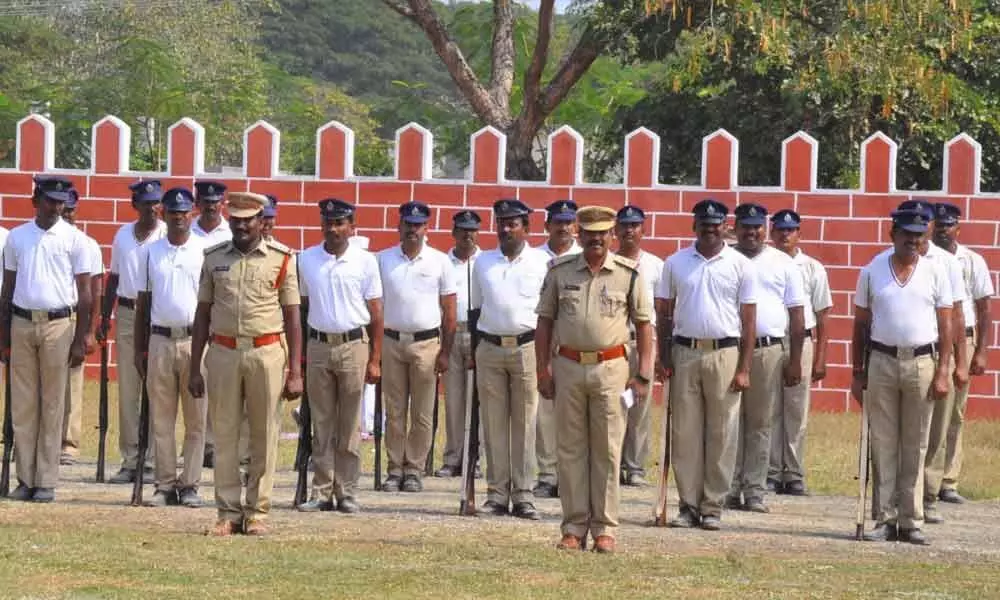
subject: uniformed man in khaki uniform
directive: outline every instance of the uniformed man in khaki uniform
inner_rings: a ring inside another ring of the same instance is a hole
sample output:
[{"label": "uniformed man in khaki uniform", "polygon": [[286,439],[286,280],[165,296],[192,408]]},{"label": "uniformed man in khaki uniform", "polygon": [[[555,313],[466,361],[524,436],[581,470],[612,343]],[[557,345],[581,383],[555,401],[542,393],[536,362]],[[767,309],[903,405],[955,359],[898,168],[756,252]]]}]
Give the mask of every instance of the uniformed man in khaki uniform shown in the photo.
[{"label": "uniformed man in khaki uniform", "polygon": [[[213,405],[210,411],[216,441],[215,490],[218,520],[210,534],[224,537],[241,531],[249,536],[266,534],[265,519],[270,510],[280,422],[279,396],[294,399],[302,394],[300,301],[295,256],[289,248],[275,241],[264,241],[261,234],[261,213],[268,200],[262,195],[249,193],[231,193],[228,201],[232,240],[207,249],[201,274],[193,337],[189,389],[195,398],[205,395],[206,386],[201,367],[204,348],[210,337],[212,342],[204,361]],[[249,421],[250,460],[245,503],[241,501],[238,442],[244,413]]]},{"label": "uniformed man in khaki uniform", "polygon": [[[637,263],[609,252],[616,212],[605,207],[584,207],[577,213],[584,253],[555,260],[545,279],[537,311],[536,352],[538,391],[547,402],[554,401],[558,430],[558,465],[563,516],[560,549],[582,550],[588,531],[594,538],[596,552],[614,552],[618,520],[620,457],[625,428],[625,394],[640,402],[646,398],[653,374],[651,306]],[[627,353],[630,320],[635,324],[640,368],[630,380]],[[560,344],[554,359],[551,352],[553,335],[557,336]]]}]

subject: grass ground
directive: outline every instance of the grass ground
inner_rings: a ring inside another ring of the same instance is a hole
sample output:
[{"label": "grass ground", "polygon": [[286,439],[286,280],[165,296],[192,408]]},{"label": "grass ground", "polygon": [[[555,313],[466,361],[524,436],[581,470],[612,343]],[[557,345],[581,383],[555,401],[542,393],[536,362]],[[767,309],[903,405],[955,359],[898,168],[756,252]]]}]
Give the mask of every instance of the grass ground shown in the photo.
[{"label": "grass ground", "polygon": [[[816,415],[811,422],[809,456],[811,498],[773,497],[771,515],[726,512],[722,533],[646,528],[654,492],[648,488],[623,490],[619,554],[610,557],[553,550],[559,535],[560,506],[557,500],[538,500],[543,519],[535,524],[508,518],[457,517],[458,480],[428,479],[423,494],[384,494],[371,492],[372,444],[365,444],[365,471],[359,497],[365,511],[348,517],[332,513],[305,515],[292,510],[294,440],[283,440],[272,517],[274,533],[266,538],[211,539],[200,533],[214,521],[214,510],[128,508],[129,487],[93,484],[96,449],[96,389],[88,389],[82,464],[64,469],[57,502],[49,506],[0,502],[0,598],[299,598],[317,595],[340,598],[375,597],[440,598],[603,598],[616,597],[739,598],[1000,598],[1000,423],[971,422],[966,438],[967,462],[961,490],[978,501],[961,506],[942,506],[947,523],[929,528],[931,547],[853,542],[857,415]],[[114,427],[109,436],[109,475],[117,468]],[[211,471],[205,471],[204,495],[211,500]]]}]

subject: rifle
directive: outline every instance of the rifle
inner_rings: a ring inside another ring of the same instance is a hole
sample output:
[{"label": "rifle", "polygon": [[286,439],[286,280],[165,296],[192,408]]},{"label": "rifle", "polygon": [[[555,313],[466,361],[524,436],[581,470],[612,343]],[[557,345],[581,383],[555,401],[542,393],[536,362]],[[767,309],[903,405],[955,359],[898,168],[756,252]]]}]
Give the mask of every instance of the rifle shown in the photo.
[{"label": "rifle", "polygon": [[[462,491],[460,497],[459,515],[476,516],[475,489],[475,471],[479,456],[479,406],[478,389],[476,383],[476,369],[474,365],[466,374],[466,404],[465,435],[463,448],[462,469]],[[470,352],[474,359],[478,343],[477,326],[480,310],[469,308],[468,313],[468,327],[471,337]],[[467,276],[469,280],[469,289],[471,294],[471,263],[467,268]]]},{"label": "rifle", "polygon": [[669,391],[670,384],[668,379],[664,384],[664,415],[662,425],[661,438],[663,442],[663,459],[658,477],[658,492],[657,501],[653,509],[653,525],[661,527],[667,525],[668,482],[671,457],[671,432],[672,410]]},{"label": "rifle", "polygon": [[98,427],[99,433],[96,478],[96,483],[104,483],[105,479],[106,447],[106,438],[109,426],[108,408],[109,398],[108,394],[109,382],[109,352],[106,337],[102,337],[100,344],[100,377],[99,400],[99,418]]},{"label": "rifle", "polygon": [[[297,507],[307,501],[308,475],[308,467],[312,450],[311,409],[309,403],[307,388],[305,384],[306,371],[303,367],[303,392],[300,405],[300,422],[301,422],[294,466],[297,471],[296,489],[293,498],[293,505]],[[306,349],[308,337],[308,309],[301,311],[302,328],[305,333],[302,337],[304,346],[302,356],[303,362],[306,362]]]},{"label": "rifle", "polygon": [[432,432],[431,445],[425,463],[425,476],[433,476],[434,472],[434,457],[436,437],[438,428],[439,414],[439,405],[440,377],[436,377],[435,384],[434,400],[432,420]]},{"label": "rifle", "polygon": [[131,506],[141,506],[143,501],[143,489],[145,464],[149,440],[150,419],[149,414],[149,399],[147,383],[147,378],[145,375],[142,379],[138,449],[131,501]]},{"label": "rifle", "polygon": [[858,468],[859,494],[856,513],[856,525],[855,538],[858,542],[863,540],[866,515],[867,493],[868,488],[870,447],[869,446],[869,423],[867,402],[862,402],[861,425]]},{"label": "rifle", "polygon": [[10,473],[10,464],[14,446],[12,416],[11,372],[10,359],[8,354],[7,360],[4,366],[5,374],[4,390],[5,398],[5,402],[3,422],[3,441],[2,472],[0,472],[0,497],[6,497],[9,495]]},{"label": "rifle", "polygon": [[382,385],[380,381],[375,384],[374,418],[373,429],[375,450],[374,467],[374,487],[375,491],[380,491],[382,487],[382,453],[381,449],[382,443],[383,416],[382,399]]}]

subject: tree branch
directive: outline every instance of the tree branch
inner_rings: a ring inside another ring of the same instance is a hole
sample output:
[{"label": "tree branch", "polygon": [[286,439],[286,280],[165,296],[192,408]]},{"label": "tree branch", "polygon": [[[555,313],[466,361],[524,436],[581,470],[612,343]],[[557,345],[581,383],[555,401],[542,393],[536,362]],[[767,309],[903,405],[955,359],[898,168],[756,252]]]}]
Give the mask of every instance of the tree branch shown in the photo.
[{"label": "tree branch", "polygon": [[607,41],[599,38],[589,24],[582,34],[580,40],[568,55],[562,60],[556,73],[541,94],[536,100],[543,119],[547,117],[559,104],[607,46]]},{"label": "tree branch", "polygon": [[514,14],[511,0],[494,0],[494,22],[492,44],[492,66],[489,90],[491,98],[496,105],[509,112],[509,105],[511,92],[513,85],[515,66],[515,50],[513,30]]},{"label": "tree branch", "polygon": [[[542,0],[539,7],[538,16],[538,31],[534,50],[530,65],[525,74],[524,83],[524,112],[533,113],[538,107],[538,96],[541,78],[547,61],[552,28],[554,0]],[[530,114],[526,117],[531,121],[535,116]]]},{"label": "tree branch", "polygon": [[399,14],[404,17],[412,20],[414,16],[413,11],[407,6],[399,3],[395,0],[383,0],[383,3],[391,9]]}]

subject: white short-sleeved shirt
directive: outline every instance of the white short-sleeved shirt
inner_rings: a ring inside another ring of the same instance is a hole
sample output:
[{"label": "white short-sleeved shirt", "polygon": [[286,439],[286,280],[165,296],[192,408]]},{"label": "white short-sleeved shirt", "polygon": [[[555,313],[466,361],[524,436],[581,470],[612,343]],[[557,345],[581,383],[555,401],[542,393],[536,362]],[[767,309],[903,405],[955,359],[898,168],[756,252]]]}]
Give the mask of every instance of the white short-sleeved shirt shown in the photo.
[{"label": "white short-sleeved shirt", "polygon": [[871,310],[871,339],[886,345],[902,347],[915,347],[938,341],[938,336],[936,308],[952,307],[953,301],[947,275],[940,261],[936,262],[924,256],[919,257],[916,265],[908,281],[902,283],[898,281],[891,265],[891,253],[882,253],[875,257],[861,272],[856,290],[855,305]]},{"label": "white short-sleeved shirt", "polygon": [[103,255],[99,245],[95,239],[82,233],[90,256],[90,273],[95,276],[104,275]]},{"label": "white short-sleeved shirt", "polygon": [[824,266],[817,260],[805,254],[805,253],[798,249],[796,254],[792,259],[802,275],[805,292],[804,317],[805,329],[813,329],[817,324],[816,313],[831,308],[833,304],[828,275]]},{"label": "white short-sleeved shirt", "polygon": [[[652,254],[641,249],[639,255],[637,262],[639,272],[642,276],[643,280],[646,284],[646,289],[650,306],[653,305],[654,298],[659,287],[659,283],[663,272],[664,261]],[[656,312],[652,310],[651,321],[655,328],[656,321]],[[634,323],[629,322],[630,331],[634,331]]]},{"label": "white short-sleeved shirt", "polygon": [[56,310],[77,305],[78,298],[75,276],[91,272],[93,260],[87,245],[85,235],[73,226],[60,219],[47,230],[43,230],[32,220],[11,230],[3,252],[5,269],[18,272],[12,299],[14,305],[27,310]]},{"label": "white short-sleeved shirt", "polygon": [[322,243],[304,250],[299,256],[299,277],[300,295],[309,298],[308,324],[313,329],[326,333],[344,333],[369,324],[371,317],[367,302],[382,297],[382,285],[377,261],[374,255],[357,246],[349,244],[342,256],[338,257],[326,251]]},{"label": "white short-sleeved shirt", "polygon": [[403,253],[400,244],[377,253],[377,259],[381,276],[384,295],[384,328],[410,333],[437,328],[441,325],[440,297],[456,294],[453,268],[447,255],[424,244],[416,257],[412,260]]},{"label": "white short-sleeved shirt", "polygon": [[582,248],[575,239],[574,239],[571,245],[567,251],[561,254],[558,254],[553,251],[547,242],[537,247],[546,253],[549,258],[556,258],[561,256],[577,254],[582,252]]},{"label": "white short-sleeved shirt", "polygon": [[765,336],[780,337],[784,336],[789,326],[789,317],[788,308],[804,306],[806,302],[803,280],[798,268],[787,254],[770,246],[765,245],[759,253],[752,258],[757,276],[756,336],[761,337]]},{"label": "white short-sleeved shirt", "polygon": [[[953,303],[964,302],[966,299],[966,288],[963,279],[962,266],[956,257],[949,252],[938,247],[935,244],[931,243],[923,257],[941,265],[950,289],[949,293]],[[890,247],[882,252],[879,256],[890,256],[894,253],[894,249]]]},{"label": "white short-sleeved shirt", "polygon": [[112,245],[110,270],[113,274],[117,274],[119,279],[117,291],[118,296],[134,300],[137,295],[139,288],[137,284],[138,268],[139,261],[138,257],[140,248],[162,239],[166,234],[166,223],[157,220],[157,225],[149,235],[142,241],[137,240],[135,233],[135,222],[122,226],[115,235]]},{"label": "white short-sleeved shirt", "polygon": [[[0,227],[0,248],[6,247],[6,242],[9,235],[9,230],[3,227]],[[0,278],[0,292],[2,292],[2,278]]]},{"label": "white short-sleeved shirt", "polygon": [[963,279],[965,292],[965,300],[962,305],[966,327],[974,327],[976,323],[975,301],[992,297],[995,293],[993,282],[985,259],[978,253],[960,244],[956,244],[956,251],[954,255],[962,267]]},{"label": "white short-sleeved shirt", "polygon": [[137,278],[139,290],[151,292],[151,324],[164,327],[177,328],[193,325],[197,305],[200,275],[204,259],[205,244],[203,240],[190,234],[186,242],[178,246],[173,245],[166,237],[139,249],[139,268]]},{"label": "white short-sleeved shirt", "polygon": [[203,238],[205,247],[209,248],[218,244],[232,240],[232,232],[228,222],[223,218],[218,226],[208,232],[202,228],[198,219],[193,222],[191,226],[191,232],[198,237]]},{"label": "white short-sleeved shirt", "polygon": [[729,246],[724,246],[720,252],[709,259],[700,254],[693,244],[666,258],[656,298],[675,299],[673,334],[698,339],[715,339],[741,336],[740,305],[757,303],[757,283],[754,265],[751,260]]},{"label": "white short-sleeved shirt", "polygon": [[465,261],[458,259],[454,253],[454,248],[448,251],[448,255],[453,268],[453,274],[456,286],[456,294],[457,322],[467,322],[469,306],[469,279],[470,267],[474,268],[475,262],[482,252],[478,246],[468,260]]},{"label": "white short-sleeved shirt", "polygon": [[537,325],[537,307],[543,282],[548,270],[549,255],[539,249],[526,246],[513,260],[509,260],[499,248],[483,252],[477,260],[473,269],[471,295],[472,307],[482,309],[477,325],[478,330],[495,335],[515,335],[535,329]]}]

